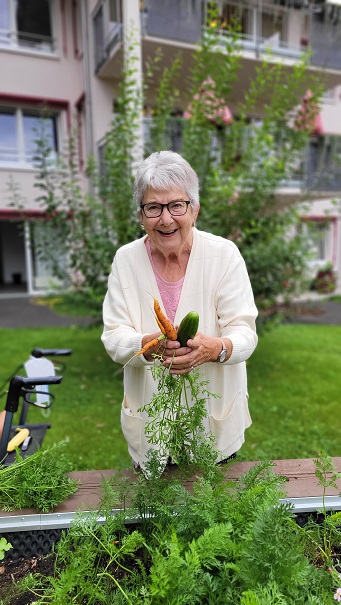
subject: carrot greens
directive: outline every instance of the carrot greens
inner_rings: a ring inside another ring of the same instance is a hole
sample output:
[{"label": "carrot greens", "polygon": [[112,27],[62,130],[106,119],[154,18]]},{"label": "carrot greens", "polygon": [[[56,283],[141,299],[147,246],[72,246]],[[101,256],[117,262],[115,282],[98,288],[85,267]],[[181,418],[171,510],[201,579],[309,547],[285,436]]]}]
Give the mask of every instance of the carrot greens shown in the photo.
[{"label": "carrot greens", "polygon": [[70,462],[61,450],[66,445],[62,442],[44,450],[39,450],[30,456],[22,458],[18,452],[16,461],[8,467],[0,467],[0,508],[6,511],[24,508],[34,508],[38,511],[45,513],[51,511],[61,502],[76,491],[78,483],[66,475],[71,469]]},{"label": "carrot greens", "polygon": [[207,415],[205,403],[209,396],[219,397],[217,395],[209,392],[206,387],[208,382],[201,379],[199,371],[195,370],[185,375],[176,376],[170,373],[169,369],[155,362],[151,370],[157,385],[157,390],[150,402],[141,407],[139,411],[148,413],[149,420],[146,424],[146,434],[149,443],[153,446],[148,454],[149,459],[148,470],[160,474],[164,467],[169,456],[180,468],[194,467],[207,472],[212,471],[217,455],[213,436],[205,431],[204,422]]}]

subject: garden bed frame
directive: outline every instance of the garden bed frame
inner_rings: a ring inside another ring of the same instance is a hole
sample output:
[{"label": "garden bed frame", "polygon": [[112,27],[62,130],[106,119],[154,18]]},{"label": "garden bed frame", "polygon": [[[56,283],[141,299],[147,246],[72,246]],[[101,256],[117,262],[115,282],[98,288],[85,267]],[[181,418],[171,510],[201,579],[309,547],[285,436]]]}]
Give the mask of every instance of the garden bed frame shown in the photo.
[{"label": "garden bed frame", "polygon": [[[0,511],[0,535],[9,532],[19,532],[46,529],[68,529],[78,511],[88,512],[98,510],[101,494],[101,484],[102,478],[108,479],[115,474],[116,470],[91,470],[71,473],[71,477],[79,481],[79,487],[75,493],[57,507],[53,513],[41,514],[31,509],[24,509],[8,512]],[[295,513],[304,513],[316,511],[323,507],[323,488],[319,487],[315,472],[315,467],[313,459],[294,459],[290,460],[274,460],[274,471],[287,479],[284,488],[287,496],[283,499],[293,504]],[[251,468],[257,462],[234,462],[226,467],[226,479],[231,480],[237,480]],[[339,490],[328,488],[324,501],[324,505],[327,510],[341,510],[341,479],[338,483]],[[336,470],[341,473],[341,457],[332,458]],[[126,470],[122,473],[132,480],[136,479],[136,473]],[[113,514],[120,512],[120,509],[114,509]],[[190,484],[191,480],[186,483]]]}]

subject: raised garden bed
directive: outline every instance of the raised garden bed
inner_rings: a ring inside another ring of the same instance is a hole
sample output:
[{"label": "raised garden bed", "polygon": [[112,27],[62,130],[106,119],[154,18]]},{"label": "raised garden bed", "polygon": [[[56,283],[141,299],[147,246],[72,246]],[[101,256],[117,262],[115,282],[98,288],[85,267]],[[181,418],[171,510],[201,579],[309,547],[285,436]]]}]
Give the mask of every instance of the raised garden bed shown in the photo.
[{"label": "raised garden bed", "polygon": [[[68,529],[81,509],[86,517],[99,509],[102,480],[111,478],[116,471],[104,470],[106,471],[88,471],[71,473],[72,477],[80,482],[78,490],[51,513],[39,514],[30,509],[8,512],[0,512],[0,535],[7,537],[14,547],[13,552],[9,551],[4,561],[0,565],[0,603],[3,590],[7,591],[12,584],[31,573],[41,573],[45,576],[51,575],[53,571],[54,558],[43,556],[51,550],[54,543],[58,541],[62,531]],[[341,482],[335,487],[327,487],[323,498],[322,491],[315,473],[316,469],[312,458],[301,460],[281,460],[273,462],[275,473],[286,478],[284,486],[285,496],[281,502],[290,502],[293,506],[299,525],[303,525],[311,514],[316,515],[318,509],[341,511]],[[255,462],[235,462],[226,468],[226,480],[236,482],[256,464]],[[13,596],[13,600],[6,600],[11,605],[24,605],[34,601],[33,596],[27,593]],[[332,459],[336,471],[341,472],[341,457]],[[125,475],[128,481],[136,481],[136,473],[125,471]],[[185,482],[187,488],[191,491],[193,479]],[[341,553],[337,548],[332,555],[340,559]],[[114,515],[120,513],[120,507],[111,510]],[[100,524],[104,520],[99,516],[97,520]],[[170,478],[174,472],[170,469]]]}]

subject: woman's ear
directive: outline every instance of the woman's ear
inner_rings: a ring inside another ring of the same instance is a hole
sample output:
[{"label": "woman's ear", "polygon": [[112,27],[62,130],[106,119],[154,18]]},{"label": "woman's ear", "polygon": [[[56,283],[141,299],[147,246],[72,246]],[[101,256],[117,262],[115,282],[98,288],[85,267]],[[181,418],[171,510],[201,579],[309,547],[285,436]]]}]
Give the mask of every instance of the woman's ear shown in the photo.
[{"label": "woman's ear", "polygon": [[143,213],[141,209],[140,208],[139,217],[139,221],[142,229],[145,230],[145,228],[143,224]]},{"label": "woman's ear", "polygon": [[194,226],[198,216],[200,208],[200,204],[198,204],[198,205],[193,208],[192,207],[193,219],[193,226]]}]

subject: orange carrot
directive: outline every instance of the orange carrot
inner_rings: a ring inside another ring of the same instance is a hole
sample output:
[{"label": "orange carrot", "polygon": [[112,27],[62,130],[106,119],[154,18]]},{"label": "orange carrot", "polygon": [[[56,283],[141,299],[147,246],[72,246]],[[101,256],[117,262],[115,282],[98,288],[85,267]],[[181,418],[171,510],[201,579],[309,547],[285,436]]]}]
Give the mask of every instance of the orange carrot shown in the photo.
[{"label": "orange carrot", "polygon": [[154,346],[158,346],[156,345],[162,340],[166,338],[167,337],[163,334],[158,337],[146,343],[134,356],[135,357],[145,353],[146,352],[151,348]]},{"label": "orange carrot", "polygon": [[165,336],[166,334],[165,329],[164,327],[156,315],[155,314],[155,318],[158,325],[161,331]]},{"label": "orange carrot", "polygon": [[145,353],[151,348],[154,346],[157,346],[160,341],[165,339],[166,337],[163,333],[156,338],[148,342],[135,354],[129,359],[123,367],[124,369],[128,363],[133,359],[138,356]]},{"label": "orange carrot", "polygon": [[154,311],[158,321],[158,325],[161,323],[164,329],[164,333],[167,338],[174,341],[177,340],[177,332],[172,324],[162,311],[159,303],[156,298],[152,297],[154,298]]}]

